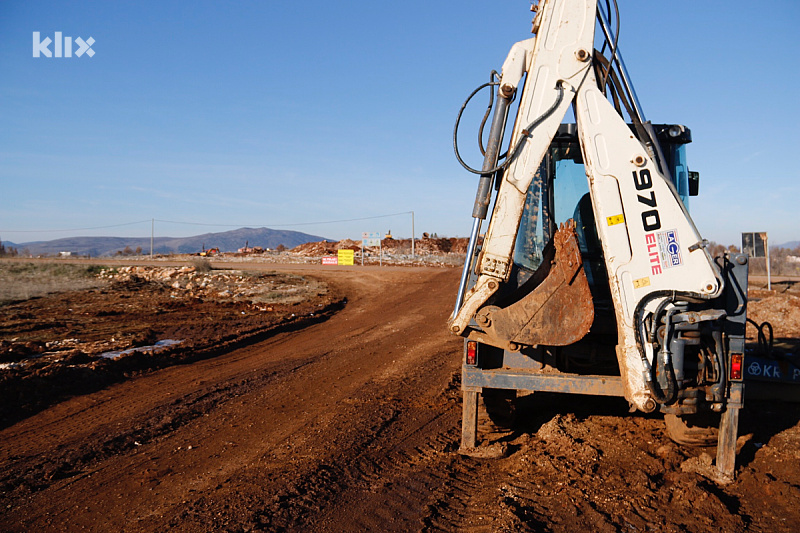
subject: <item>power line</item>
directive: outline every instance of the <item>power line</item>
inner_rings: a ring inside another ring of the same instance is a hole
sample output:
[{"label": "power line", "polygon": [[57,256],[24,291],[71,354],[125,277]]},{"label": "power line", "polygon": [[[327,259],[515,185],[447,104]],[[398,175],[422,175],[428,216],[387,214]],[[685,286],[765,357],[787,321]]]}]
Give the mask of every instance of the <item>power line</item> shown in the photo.
[{"label": "power line", "polygon": [[156,222],[189,225],[217,227],[268,227],[272,228],[279,227],[288,227],[299,226],[318,225],[340,223],[375,219],[384,218],[412,214],[412,210],[406,212],[402,212],[384,215],[328,221],[310,222],[287,224],[225,224],[202,223],[192,222],[186,222],[155,219]]}]

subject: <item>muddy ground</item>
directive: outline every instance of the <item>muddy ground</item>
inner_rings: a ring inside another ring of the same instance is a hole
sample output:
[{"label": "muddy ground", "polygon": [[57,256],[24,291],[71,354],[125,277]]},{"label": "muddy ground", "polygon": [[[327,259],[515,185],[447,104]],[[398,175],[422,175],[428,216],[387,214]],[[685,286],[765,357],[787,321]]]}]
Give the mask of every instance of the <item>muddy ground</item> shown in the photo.
[{"label": "muddy ground", "polygon": [[[493,452],[479,458],[460,454],[460,340],[445,331],[459,272],[450,268],[336,267],[264,265],[285,286],[315,280],[300,302],[267,305],[269,290],[248,292],[261,276],[202,293],[171,277],[169,281],[141,273],[94,288],[2,305],[3,391],[18,389],[14,398],[4,397],[0,452],[0,531],[580,531],[795,531],[800,513],[800,409],[796,404],[749,402],[742,416],[736,481],[721,486],[695,472],[715,450],[681,448],[667,439],[661,417],[630,414],[623,400],[538,393],[520,399],[520,421],[506,434],[482,425],[481,446]],[[773,322],[777,339],[800,339],[800,300],[789,283],[755,295],[750,316]],[[135,352],[112,359],[101,354],[165,339],[184,341],[159,352]]]},{"label": "muddy ground", "polygon": [[[4,427],[72,394],[83,394],[144,372],[181,363],[188,363],[229,351],[235,347],[255,342],[280,330],[297,329],[325,318],[343,305],[343,297],[312,276],[304,277],[289,273],[241,271],[227,267],[214,271],[206,261],[200,269],[190,263],[179,267],[145,266],[92,267],[93,281],[82,275],[76,284],[85,290],[65,290],[0,305],[0,427]],[[67,285],[63,275],[53,275],[49,267],[39,272],[49,277],[52,288]],[[35,287],[22,291],[3,291],[12,294],[36,291]],[[12,276],[11,283],[19,282],[20,276]]]}]

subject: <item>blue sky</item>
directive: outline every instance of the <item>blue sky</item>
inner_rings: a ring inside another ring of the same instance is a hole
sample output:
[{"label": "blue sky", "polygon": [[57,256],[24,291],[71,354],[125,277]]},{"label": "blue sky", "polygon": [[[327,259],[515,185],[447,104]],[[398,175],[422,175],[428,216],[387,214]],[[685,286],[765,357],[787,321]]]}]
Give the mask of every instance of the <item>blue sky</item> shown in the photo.
[{"label": "blue sky", "polygon": [[[464,98],[501,65],[512,43],[530,37],[529,1],[279,2],[55,2],[10,0],[0,4],[0,240],[22,242],[80,235],[148,236],[154,218],[156,236],[184,236],[254,225],[296,230],[332,238],[360,238],[360,233],[391,230],[397,237],[411,236],[411,211],[415,212],[415,231],[462,237],[469,233],[476,178],[462,170],[453,156],[451,135],[455,116]],[[701,194],[691,205],[694,221],[705,238],[725,244],[738,243],[742,231],[768,231],[771,245],[800,239],[796,213],[800,191],[798,164],[800,106],[794,94],[800,65],[800,3],[793,0],[643,2],[619,0],[622,21],[620,46],[648,120],[683,123],[692,128],[694,143],[689,146],[690,168],[701,171]],[[52,38],[57,30],[70,37],[95,38],[94,57],[32,58],[33,31]],[[462,126],[462,149],[477,166],[474,121]],[[338,223],[313,223],[395,215]],[[475,105],[482,112],[486,102],[481,97]]]}]

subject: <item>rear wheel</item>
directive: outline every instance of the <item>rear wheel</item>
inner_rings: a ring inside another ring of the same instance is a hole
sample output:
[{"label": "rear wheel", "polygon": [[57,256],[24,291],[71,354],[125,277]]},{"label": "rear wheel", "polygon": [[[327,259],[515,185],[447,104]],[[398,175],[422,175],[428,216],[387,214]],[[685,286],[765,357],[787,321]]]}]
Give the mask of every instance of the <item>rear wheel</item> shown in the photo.
[{"label": "rear wheel", "polygon": [[707,447],[716,445],[719,437],[719,428],[720,419],[719,415],[709,414],[681,415],[665,414],[664,419],[668,436],[675,442],[682,445],[692,447]]}]

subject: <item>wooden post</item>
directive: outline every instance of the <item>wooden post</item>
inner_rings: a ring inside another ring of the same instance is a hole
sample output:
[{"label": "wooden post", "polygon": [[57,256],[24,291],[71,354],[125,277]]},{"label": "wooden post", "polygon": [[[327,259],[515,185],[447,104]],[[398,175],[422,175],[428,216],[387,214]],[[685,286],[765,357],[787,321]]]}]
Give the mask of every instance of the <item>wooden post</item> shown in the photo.
[{"label": "wooden post", "polygon": [[462,428],[461,449],[467,449],[476,447],[477,437],[478,409],[478,391],[465,390],[463,392],[462,415]]},{"label": "wooden post", "polygon": [[722,414],[718,437],[716,467],[718,472],[725,481],[733,481],[735,474],[736,442],[738,433],[739,407],[728,407]]},{"label": "wooden post", "polygon": [[738,433],[739,411],[743,405],[744,383],[732,382],[730,386],[730,391],[726,409],[722,414],[720,423],[717,448],[716,470],[724,482],[734,481],[735,473],[736,448]]}]

